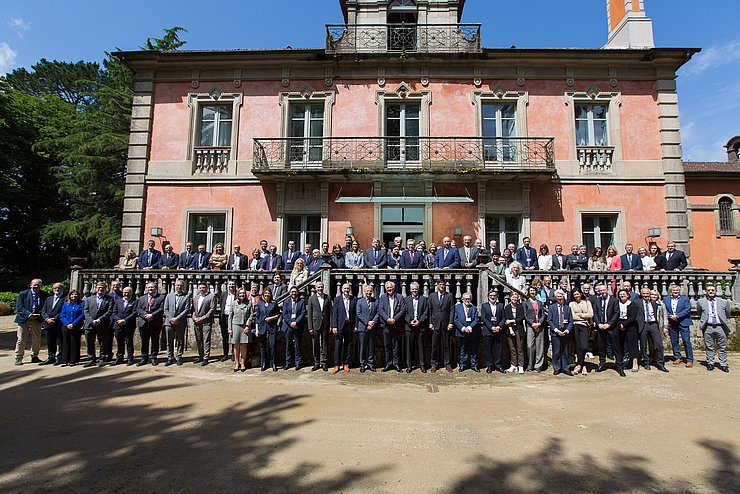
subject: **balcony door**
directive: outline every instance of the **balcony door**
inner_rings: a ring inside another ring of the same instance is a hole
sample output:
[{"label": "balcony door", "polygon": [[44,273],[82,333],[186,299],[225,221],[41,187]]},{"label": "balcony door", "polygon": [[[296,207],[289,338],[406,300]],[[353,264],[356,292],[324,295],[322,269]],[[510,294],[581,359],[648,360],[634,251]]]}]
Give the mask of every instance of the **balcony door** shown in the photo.
[{"label": "balcony door", "polygon": [[382,239],[386,246],[392,246],[395,238],[402,237],[402,245],[405,246],[408,239],[413,239],[417,242],[423,238],[424,233],[424,206],[383,206],[382,211]]},{"label": "balcony door", "polygon": [[511,137],[516,137],[516,103],[484,103],[482,107],[482,129],[484,162],[489,163],[510,163],[515,161],[517,156],[516,141]]},{"label": "balcony door", "polygon": [[290,107],[289,157],[291,165],[300,167],[311,166],[321,166],[323,151],[324,104],[295,104]]},{"label": "balcony door", "polygon": [[386,149],[387,162],[390,167],[405,167],[409,164],[416,165],[420,164],[420,103],[391,103],[386,106],[386,134],[387,138]]}]

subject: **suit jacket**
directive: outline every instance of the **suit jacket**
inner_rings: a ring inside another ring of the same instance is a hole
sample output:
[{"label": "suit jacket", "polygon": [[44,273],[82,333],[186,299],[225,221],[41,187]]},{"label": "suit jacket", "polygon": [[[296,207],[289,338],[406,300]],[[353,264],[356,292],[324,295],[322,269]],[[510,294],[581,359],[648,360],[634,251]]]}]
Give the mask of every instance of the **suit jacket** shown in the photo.
[{"label": "suit jacket", "polygon": [[397,259],[392,256],[390,254],[386,256],[387,263],[387,267],[390,269],[399,269],[402,267],[401,264],[401,257],[400,253]]},{"label": "suit jacket", "polygon": [[69,324],[73,324],[75,329],[77,330],[81,329],[82,324],[84,321],[84,299],[78,304],[66,301],[63,306],[60,315],[60,320],[63,326],[67,326]]},{"label": "suit jacket", "polygon": [[[538,268],[537,254],[536,250],[530,246],[529,248],[523,246],[516,250],[515,255],[515,260],[521,264],[524,269],[531,267]],[[527,253],[529,253],[529,263],[527,260]]]},{"label": "suit jacket", "polygon": [[265,333],[272,334],[276,334],[278,331],[279,318],[275,319],[269,323],[265,318],[280,315],[280,307],[273,302],[266,304],[262,299],[258,303],[256,313],[256,324],[258,335],[264,335]]},{"label": "suit jacket", "polygon": [[179,319],[176,325],[187,324],[187,319],[190,315],[190,311],[192,307],[191,293],[186,293],[181,296],[180,303],[177,305],[177,296],[175,292],[166,295],[163,309],[164,315],[164,322],[165,326],[171,326],[170,319],[175,318]]},{"label": "suit jacket", "polygon": [[453,323],[455,301],[453,295],[445,291],[440,302],[439,293],[436,289],[434,293],[429,295],[430,307],[430,323],[434,328],[436,330],[441,330],[446,331],[448,325]]},{"label": "suit jacket", "polygon": [[[717,320],[722,326],[724,330],[729,332],[730,328],[729,323],[731,316],[731,305],[730,301],[715,296],[714,300]],[[710,306],[708,298],[704,297],[697,301],[697,310],[699,315],[701,331],[704,331],[709,323],[709,308]]]},{"label": "suit jacket", "polygon": [[[219,298],[219,315],[223,315],[227,305],[228,301],[229,294],[228,290],[221,292]],[[234,298],[234,304],[236,301],[236,296],[237,296],[236,292],[233,294]]]},{"label": "suit jacket", "polygon": [[467,336],[469,333],[462,333],[461,329],[469,326],[475,331],[479,323],[479,314],[476,306],[472,304],[469,306],[467,315],[466,317],[464,304],[459,304],[455,306],[453,323],[456,331],[456,336],[460,337]]},{"label": "suit jacket", "polygon": [[[48,330],[50,327],[61,328],[60,316],[63,305],[64,305],[65,299],[64,295],[59,297],[56,304],[54,304],[54,296],[52,295],[45,299],[41,312],[41,316],[44,321],[43,326]],[[55,321],[50,325],[46,323],[46,319],[52,318]]]},{"label": "suit jacket", "polygon": [[189,252],[185,251],[179,254],[178,267],[182,269],[195,269],[195,252]]},{"label": "suit jacket", "polygon": [[100,305],[98,307],[97,299],[97,295],[93,295],[85,299],[85,310],[84,308],[85,317],[84,330],[93,330],[92,321],[99,320],[98,328],[108,328],[110,325],[110,318],[113,308],[113,300],[106,294],[101,297]]},{"label": "suit jacket", "polygon": [[16,305],[16,311],[15,324],[24,324],[32,314],[41,314],[45,300],[49,295],[43,291],[39,291],[37,304],[34,303],[33,291],[31,289],[27,289],[20,292],[17,298]]},{"label": "suit jacket", "polygon": [[641,259],[639,255],[633,253],[631,256],[632,263],[629,262],[627,254],[620,255],[621,265],[621,270],[638,270],[643,271],[643,264]]},{"label": "suit jacket", "polygon": [[527,299],[521,304],[524,308],[524,315],[528,326],[532,328],[532,324],[538,322],[547,326],[547,313],[544,302],[537,301],[537,311],[534,310],[534,305],[531,299]]},{"label": "suit jacket", "polygon": [[[560,311],[557,303],[550,306],[548,313],[548,325],[550,329],[550,334],[554,336],[556,330],[564,331],[569,334],[573,329],[573,321],[572,312],[569,306],[564,304],[562,307],[562,325],[560,322]],[[617,317],[618,315],[618,309],[617,311]]]},{"label": "suit jacket", "polygon": [[[570,254],[565,257],[565,269],[574,270],[587,270],[588,264],[588,257],[582,254],[578,253],[579,254]],[[639,256],[634,256],[637,257],[639,263]]]},{"label": "suit jacket", "polygon": [[[636,321],[638,326],[638,331],[642,332],[644,329],[646,324],[645,317],[645,313],[644,300],[641,299],[632,303],[637,307]],[[662,323],[659,318],[658,307],[658,302],[650,300],[648,303],[652,309],[653,317],[658,327],[662,327]]]},{"label": "suit jacket", "polygon": [[[480,312],[480,321],[482,325],[482,332],[483,336],[492,336],[495,334],[503,334],[501,333],[494,333],[491,331],[493,327],[499,327],[503,329],[504,315],[504,303],[498,302],[492,305],[489,301],[482,304]],[[495,316],[494,313],[494,307],[495,309]]]},{"label": "suit jacket", "polygon": [[381,294],[379,298],[379,309],[380,323],[382,328],[395,329],[402,329],[404,320],[406,315],[406,309],[404,299],[397,291],[393,296],[395,300],[395,308],[393,312],[393,319],[395,320],[395,324],[389,325],[387,321],[391,316],[390,296],[386,293]]},{"label": "suit jacket", "polygon": [[401,269],[419,269],[423,267],[423,262],[424,254],[420,252],[414,251],[413,256],[413,260],[410,252],[408,249],[401,252]]},{"label": "suit jacket", "polygon": [[674,250],[669,257],[669,252],[667,251],[661,254],[656,260],[656,269],[675,270],[684,270],[688,265],[688,264],[684,251]]},{"label": "suit jacket", "polygon": [[288,270],[292,270],[294,266],[295,261],[301,256],[301,252],[293,250],[293,252],[291,256],[288,249],[282,254],[283,264],[283,269]]},{"label": "suit jacket", "polygon": [[160,260],[160,268],[165,269],[177,269],[179,266],[179,255],[173,252],[174,253],[165,253],[161,255]]},{"label": "suit jacket", "polygon": [[465,246],[458,248],[458,252],[460,259],[460,266],[464,267],[466,263],[472,263],[474,267],[477,263],[477,259],[480,252],[478,248],[474,247],[470,247],[470,255],[466,257],[465,250]]},{"label": "suit jacket", "polygon": [[[669,327],[674,327],[678,326],[682,328],[689,328],[691,325],[691,321],[690,314],[691,306],[689,298],[680,294],[678,298],[677,309],[675,313],[679,320],[678,322],[674,322],[669,319],[668,321]],[[667,317],[674,315],[671,302],[671,296],[666,296],[663,300],[666,310]]]},{"label": "suit jacket", "polygon": [[155,249],[151,251],[151,260],[149,260],[149,249],[145,249],[145,250],[141,252],[138,258],[138,268],[141,269],[148,268],[155,269],[159,269],[160,267],[161,252]]},{"label": "suit jacket", "polygon": [[[425,332],[428,328],[429,322],[429,300],[424,295],[419,295],[417,302],[417,320],[419,324],[415,329]],[[413,300],[413,295],[409,295],[405,298],[406,314],[406,331],[411,331],[414,329],[410,324],[414,319]]]},{"label": "suit jacket", "polygon": [[[299,296],[295,301],[290,297],[285,300],[282,311],[282,326],[281,330],[285,332],[287,331],[291,322],[295,322],[297,325],[297,330],[301,330],[305,326],[306,320],[306,315],[305,302],[304,298]],[[292,317],[293,311],[293,305],[295,305],[295,312],[296,316],[294,320]]]},{"label": "suit jacket", "polygon": [[206,270],[210,269],[209,266],[209,261],[211,256],[211,252],[206,252],[202,254],[196,252],[194,256],[194,260],[192,262],[192,269],[201,270]]},{"label": "suit jacket", "polygon": [[[258,265],[258,269],[268,271],[274,271],[283,269],[283,259],[280,255],[276,254],[274,257],[270,255],[263,257],[260,261]],[[270,260],[272,260],[272,267],[270,270]]]},{"label": "suit jacket", "polygon": [[460,258],[459,253],[457,248],[453,248],[447,249],[447,257],[444,256],[445,247],[440,247],[437,251],[435,257],[434,267],[437,268],[444,269],[442,268],[455,269],[460,268]]},{"label": "suit jacket", "polygon": [[[277,298],[281,296],[285,293],[286,293],[287,288],[287,284],[283,283],[279,285],[270,284],[269,287],[272,293],[272,300],[277,300]],[[279,306],[283,306],[283,302],[280,302]]]},{"label": "suit jacket", "polygon": [[229,255],[227,263],[227,270],[232,270],[235,264],[236,259],[236,270],[245,270],[247,266],[248,257],[245,255],[240,253],[238,254],[233,254],[233,253]]},{"label": "suit jacket", "polygon": [[370,298],[368,307],[368,300],[363,297],[357,299],[356,306],[356,326],[359,333],[367,331],[367,325],[371,320],[375,323],[374,327],[379,327],[380,317],[378,310],[378,301],[373,297]]},{"label": "suit jacket", "polygon": [[557,254],[553,254],[552,257],[552,269],[555,270],[562,270],[566,269],[567,266],[566,261],[566,257],[568,256],[563,255],[559,256],[559,258]]},{"label": "suit jacket", "polygon": [[308,299],[307,308],[307,314],[308,330],[327,330],[330,324],[331,308],[331,300],[328,294],[324,293],[322,296],[323,302],[323,310],[319,302],[319,297],[317,293],[313,293]]},{"label": "suit jacket", "polygon": [[387,268],[387,253],[382,249],[377,249],[377,255],[375,249],[371,247],[365,251],[364,258],[364,267],[367,268]]},{"label": "suit jacket", "polygon": [[638,307],[640,304],[632,302],[627,306],[626,319],[620,319],[620,323],[625,327],[625,331],[634,328],[635,331],[637,331],[639,327],[638,320]]},{"label": "suit jacket", "polygon": [[[125,306],[125,302],[124,299],[119,297],[114,304],[112,313],[113,327],[113,331],[119,331],[123,329],[130,330],[136,329],[135,328],[137,314],[136,310],[137,306],[137,300],[134,298],[130,300],[128,306]],[[125,320],[125,325],[121,326],[116,322],[119,320]]]},{"label": "suit jacket", "polygon": [[[597,330],[599,324],[608,324],[610,330],[615,328],[618,322],[619,318],[618,302],[616,298],[612,296],[608,296],[606,302],[601,297],[597,297],[592,305],[594,310],[594,324],[597,325]],[[606,305],[606,312],[605,309],[605,303]]]},{"label": "suit jacket", "polygon": [[518,304],[515,309],[510,303],[505,305],[504,310],[504,325],[506,320],[514,320],[515,323],[507,325],[507,329],[513,329],[517,331],[523,332],[525,329],[524,325],[525,319],[525,309],[522,303]]},{"label": "suit jacket", "polygon": [[309,272],[309,274],[312,274],[319,270],[322,264],[323,266],[324,262],[325,261],[321,258],[317,259],[313,259],[313,257],[312,256],[310,260],[306,262],[306,266]]},{"label": "suit jacket", "polygon": [[[216,310],[216,298],[214,294],[209,292],[204,295],[198,293],[193,297],[192,302],[191,313],[193,317],[204,318],[206,318],[198,324],[212,324]],[[198,306],[201,297],[203,300],[199,310]]]},{"label": "suit jacket", "polygon": [[365,261],[364,252],[358,252],[357,255],[353,252],[346,252],[344,259],[345,268],[349,269],[357,267],[358,268],[362,268],[366,265],[364,263]]},{"label": "suit jacket", "polygon": [[343,297],[340,293],[333,301],[330,322],[330,328],[336,328],[341,331],[349,330],[350,331],[354,329],[357,324],[357,314],[359,310],[359,305],[356,297],[350,295],[349,302],[349,319],[344,303]]}]

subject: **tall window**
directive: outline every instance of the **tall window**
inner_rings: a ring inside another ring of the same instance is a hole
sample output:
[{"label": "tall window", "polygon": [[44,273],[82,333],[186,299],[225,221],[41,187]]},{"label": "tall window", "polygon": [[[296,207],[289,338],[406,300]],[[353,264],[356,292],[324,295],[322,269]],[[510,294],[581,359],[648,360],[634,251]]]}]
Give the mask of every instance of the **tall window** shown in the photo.
[{"label": "tall window", "polygon": [[387,162],[403,165],[408,162],[418,162],[420,158],[419,146],[420,124],[420,104],[387,104],[386,113],[387,157]]},{"label": "tall window", "polygon": [[382,209],[382,240],[388,246],[392,246],[394,238],[400,236],[402,239],[402,245],[406,246],[406,240],[411,239],[418,241],[423,238],[424,226],[424,206],[384,206]]},{"label": "tall window", "polygon": [[190,217],[188,238],[191,239],[195,246],[200,244],[204,244],[209,252],[212,252],[214,244],[220,243],[225,243],[226,233],[226,213],[220,213],[212,214],[191,214]]},{"label": "tall window", "polygon": [[322,162],[323,148],[324,118],[324,104],[296,104],[290,106],[290,122],[289,137],[298,139],[290,139],[290,163],[318,163]]},{"label": "tall window", "polygon": [[719,199],[718,203],[720,231],[722,233],[734,233],[735,229],[732,206],[733,206],[733,200],[729,197],[726,196]]},{"label": "tall window", "polygon": [[486,219],[486,247],[491,240],[497,240],[497,247],[499,251],[503,251],[506,246],[511,243],[518,245],[521,227],[521,217],[517,216],[488,216]]},{"label": "tall window", "polygon": [[199,145],[203,147],[231,147],[232,121],[232,115],[233,109],[231,105],[215,105],[213,106],[204,106],[201,108],[200,123],[200,134]]},{"label": "tall window", "polygon": [[579,104],[575,107],[576,142],[578,146],[609,146],[607,126],[607,105]]},{"label": "tall window", "polygon": [[594,247],[600,247],[605,251],[608,246],[615,244],[614,234],[617,221],[617,215],[582,215],[582,231],[583,243],[587,246],[589,254]]},{"label": "tall window", "polygon": [[303,247],[306,243],[310,243],[315,248],[320,247],[321,220],[320,216],[287,216],[285,221],[286,227],[285,237],[287,246],[287,241],[294,240],[298,249],[302,251]]},{"label": "tall window", "polygon": [[[516,150],[515,141],[508,139],[516,136],[516,104],[512,103],[486,103],[481,106],[482,114],[482,131],[484,150],[483,148],[485,162],[515,161],[516,156]],[[488,137],[498,139],[484,139]]]}]

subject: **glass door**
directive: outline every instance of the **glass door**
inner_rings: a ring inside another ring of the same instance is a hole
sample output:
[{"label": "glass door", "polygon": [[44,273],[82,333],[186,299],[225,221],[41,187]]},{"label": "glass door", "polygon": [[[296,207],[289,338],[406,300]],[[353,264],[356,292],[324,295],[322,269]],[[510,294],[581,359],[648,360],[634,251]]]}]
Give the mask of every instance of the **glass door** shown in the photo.
[{"label": "glass door", "polygon": [[388,104],[386,111],[386,132],[387,138],[386,151],[388,167],[406,167],[408,163],[420,164],[420,104],[400,104]]},{"label": "glass door", "polygon": [[423,238],[424,226],[424,206],[384,206],[382,209],[382,239],[386,246],[392,246],[395,237],[401,237],[403,247],[408,239],[411,238],[417,242]]}]

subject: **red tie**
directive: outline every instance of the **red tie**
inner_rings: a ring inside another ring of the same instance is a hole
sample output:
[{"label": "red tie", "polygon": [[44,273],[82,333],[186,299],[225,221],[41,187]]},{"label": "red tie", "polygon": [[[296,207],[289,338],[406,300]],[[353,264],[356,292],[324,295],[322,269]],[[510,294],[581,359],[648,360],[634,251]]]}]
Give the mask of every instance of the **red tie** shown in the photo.
[{"label": "red tie", "polygon": [[151,295],[149,295],[148,302],[148,309],[149,313],[151,311],[151,307],[153,302],[153,296]]}]

